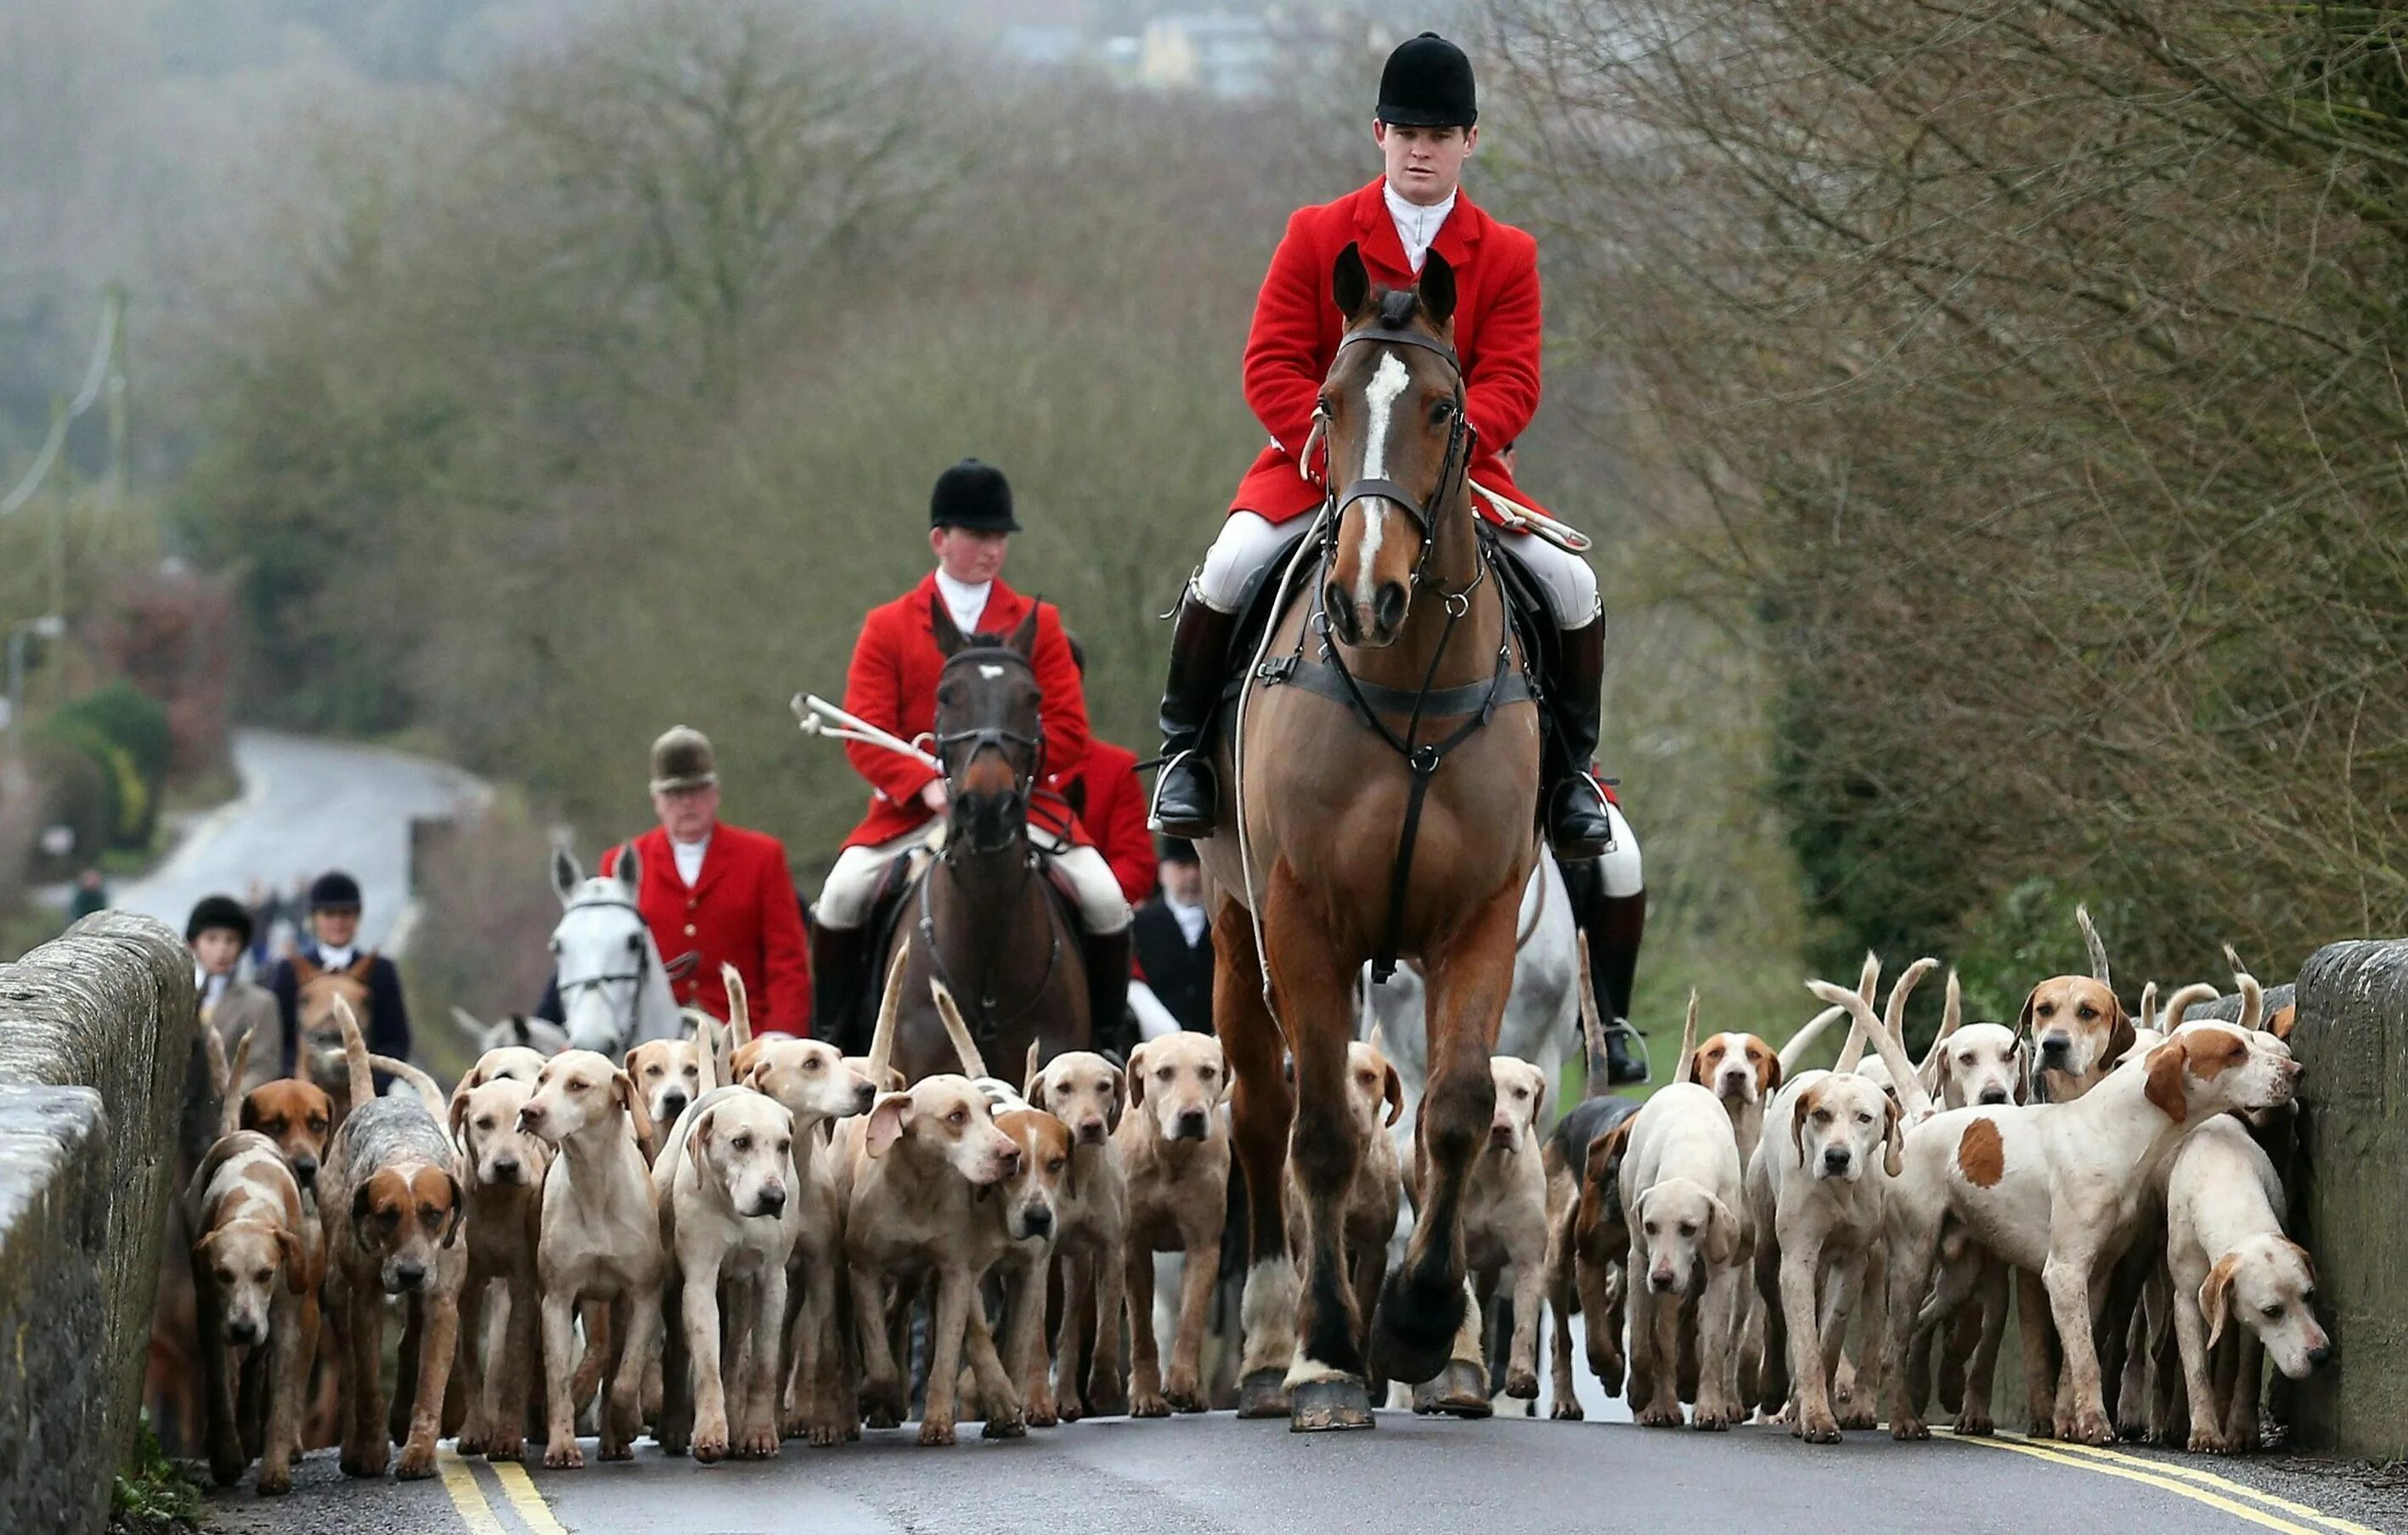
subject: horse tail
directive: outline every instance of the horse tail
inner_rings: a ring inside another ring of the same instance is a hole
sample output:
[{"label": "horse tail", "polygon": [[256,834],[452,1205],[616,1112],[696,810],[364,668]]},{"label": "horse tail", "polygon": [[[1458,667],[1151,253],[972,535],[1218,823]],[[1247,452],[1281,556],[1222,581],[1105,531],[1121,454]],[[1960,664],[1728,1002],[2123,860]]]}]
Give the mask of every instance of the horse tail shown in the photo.
[{"label": "horse tail", "polygon": [[964,1075],[975,1079],[988,1075],[982,1057],[949,989],[940,981],[931,978],[930,985],[934,1002],[962,1066]]},{"label": "horse tail", "polygon": [[896,1022],[899,1014],[904,973],[908,965],[909,942],[898,946],[890,963],[875,1024],[868,1059],[870,1078],[883,1088],[891,1064]]},{"label": "horse tail", "polygon": [[333,998],[333,1010],[341,1032],[348,1070],[350,1097],[354,1110],[370,1102],[376,1095],[369,1056],[356,1016],[347,999],[338,995]]}]

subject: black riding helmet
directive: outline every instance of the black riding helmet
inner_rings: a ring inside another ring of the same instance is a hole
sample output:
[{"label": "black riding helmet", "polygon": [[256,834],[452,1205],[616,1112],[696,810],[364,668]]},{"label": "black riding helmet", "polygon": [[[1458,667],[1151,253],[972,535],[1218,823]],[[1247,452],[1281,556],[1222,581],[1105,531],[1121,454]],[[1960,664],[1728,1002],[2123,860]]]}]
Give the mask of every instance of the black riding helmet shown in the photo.
[{"label": "black riding helmet", "polygon": [[1390,125],[1422,127],[1474,126],[1477,122],[1476,92],[1470,61],[1460,48],[1433,32],[1425,32],[1397,47],[1385,64],[1380,86],[1377,112],[1380,121]]}]

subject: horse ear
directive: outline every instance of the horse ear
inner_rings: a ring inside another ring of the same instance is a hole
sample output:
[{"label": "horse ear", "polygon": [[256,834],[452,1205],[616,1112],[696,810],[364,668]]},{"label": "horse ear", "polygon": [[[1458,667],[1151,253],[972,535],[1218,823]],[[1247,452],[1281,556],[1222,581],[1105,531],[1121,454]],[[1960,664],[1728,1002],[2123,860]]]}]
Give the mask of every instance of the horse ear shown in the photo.
[{"label": "horse ear", "polygon": [[1332,295],[1342,315],[1351,323],[1367,311],[1371,301],[1371,282],[1357,243],[1350,241],[1335,260],[1332,275]]},{"label": "horse ear", "polygon": [[940,594],[932,594],[930,600],[934,636],[940,653],[948,659],[966,647],[968,642],[953,621]]},{"label": "horse ear", "polygon": [[1421,306],[1434,324],[1442,328],[1450,323],[1457,303],[1456,280],[1450,263],[1434,249],[1428,251],[1417,286]]},{"label": "horse ear", "polygon": [[553,850],[551,868],[552,883],[557,896],[565,904],[569,901],[583,880],[581,868],[574,854],[565,847],[557,847]]},{"label": "horse ear", "polygon": [[640,856],[634,843],[630,841],[621,845],[615,869],[616,877],[631,899],[640,889],[641,867]]},{"label": "horse ear", "polygon": [[1041,600],[1032,600],[1029,610],[1010,636],[1007,642],[1010,648],[1033,663],[1038,638],[1039,618],[1042,608]]}]

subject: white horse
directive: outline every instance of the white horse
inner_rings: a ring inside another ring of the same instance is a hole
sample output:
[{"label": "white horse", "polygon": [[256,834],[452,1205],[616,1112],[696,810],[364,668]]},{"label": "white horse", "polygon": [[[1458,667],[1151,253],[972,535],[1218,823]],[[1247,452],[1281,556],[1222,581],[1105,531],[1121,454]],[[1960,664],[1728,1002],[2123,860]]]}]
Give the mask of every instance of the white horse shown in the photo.
[{"label": "white horse", "polygon": [[685,1028],[663,960],[637,905],[641,868],[634,846],[623,845],[614,874],[586,879],[575,855],[565,848],[553,851],[551,875],[565,911],[550,940],[569,1048],[597,1051],[616,1061],[637,1043],[682,1038]]}]

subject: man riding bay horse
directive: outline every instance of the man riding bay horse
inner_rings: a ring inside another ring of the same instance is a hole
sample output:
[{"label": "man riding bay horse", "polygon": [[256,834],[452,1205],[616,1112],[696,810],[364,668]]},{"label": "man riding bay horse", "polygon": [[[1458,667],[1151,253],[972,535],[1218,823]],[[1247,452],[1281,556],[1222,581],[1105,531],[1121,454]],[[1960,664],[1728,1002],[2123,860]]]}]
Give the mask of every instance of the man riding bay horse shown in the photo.
[{"label": "man riding bay horse", "polygon": [[[1062,796],[1063,780],[1087,759],[1089,732],[1081,675],[1055,609],[1020,595],[1000,579],[1010,536],[1019,529],[1009,482],[999,469],[968,458],[941,474],[932,494],[929,540],[937,567],[911,590],[867,615],[849,669],[844,707],[849,712],[905,741],[927,735],[935,728],[939,684],[948,658],[938,638],[940,625],[964,637],[1007,635],[1036,612],[1029,665],[1041,696],[1042,776],[1026,807],[1031,840],[1057,878],[1073,892],[1082,932],[1091,1018],[1104,1030],[1124,1012],[1129,968],[1130,909],[1114,872]],[[849,836],[814,907],[811,964],[816,991],[813,1011],[820,1037],[867,1045],[867,996],[875,959],[872,909],[890,864],[926,843],[933,824],[948,811],[945,774],[920,760],[856,741],[847,744],[848,756],[873,790],[867,814]]]},{"label": "man riding bay horse", "polygon": [[[1456,45],[1427,32],[1396,49],[1383,74],[1373,134],[1385,160],[1383,176],[1351,194],[1293,214],[1261,288],[1244,356],[1244,395],[1272,438],[1240,486],[1223,527],[1180,603],[1161,715],[1165,764],[1155,789],[1153,824],[1175,837],[1209,838],[1221,804],[1211,752],[1241,601],[1252,581],[1326,500],[1320,466],[1308,459],[1321,393],[1345,330],[1329,288],[1333,263],[1351,244],[1382,288],[1410,289],[1435,250],[1451,268],[1456,298],[1452,321],[1472,442],[1469,474],[1481,515],[1500,525],[1534,503],[1515,486],[1506,454],[1533,417],[1541,393],[1541,296],[1535,239],[1473,205],[1459,181],[1479,139],[1471,64]],[[1557,670],[1549,686],[1542,789],[1546,838],[1564,868],[1589,946],[1615,1082],[1642,1080],[1647,1070],[1627,1023],[1645,906],[1635,838],[1591,767],[1599,727],[1604,638],[1597,579],[1582,556],[1529,532],[1507,532],[1502,539],[1539,588],[1560,638]]]}]

